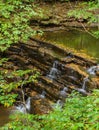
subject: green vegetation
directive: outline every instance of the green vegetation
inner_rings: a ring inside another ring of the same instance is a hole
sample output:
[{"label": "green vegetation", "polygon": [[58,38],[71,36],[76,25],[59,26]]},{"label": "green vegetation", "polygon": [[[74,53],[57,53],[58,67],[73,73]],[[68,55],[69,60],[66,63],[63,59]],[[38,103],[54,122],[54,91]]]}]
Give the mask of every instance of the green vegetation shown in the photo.
[{"label": "green vegetation", "polygon": [[82,96],[74,92],[66,99],[66,102],[64,108],[62,109],[58,106],[56,106],[55,110],[47,115],[38,116],[36,115],[24,114],[26,115],[20,114],[19,115],[17,114],[12,117],[13,118],[11,119],[16,120],[11,122],[2,128],[2,130],[34,130],[32,129],[39,130],[98,130],[99,128],[99,90],[94,90],[94,91],[91,95],[86,97],[82,97]]},{"label": "green vegetation", "polygon": [[[79,4],[78,9],[77,8],[75,9],[71,9],[73,10],[69,11],[68,16],[70,17],[74,17],[79,20],[79,23],[81,21],[82,25],[83,26],[85,30],[86,31],[92,35],[97,38],[99,38],[99,15],[98,11],[99,7],[99,2],[97,1],[90,1],[81,3],[80,2],[80,6]],[[97,24],[97,31],[92,31],[90,32],[85,28],[84,25],[81,20],[82,20],[82,19],[85,20],[87,20],[89,25],[92,24],[94,24],[96,26]]]},{"label": "green vegetation", "polygon": [[[40,116],[36,115],[24,114],[24,115],[19,113],[13,116],[13,121],[8,124],[2,128],[0,128],[0,129],[5,130],[58,130],[98,130],[99,128],[99,90],[95,90],[92,95],[91,95],[87,97],[82,97],[81,95],[73,93],[66,100],[66,101],[65,105],[63,109],[58,106],[55,110],[47,115]],[[34,18],[38,16],[42,16],[41,11],[39,10],[37,11],[35,6],[33,3],[34,0],[1,0],[0,3],[0,52],[2,51],[6,51],[11,45],[20,41],[25,41],[32,35],[36,33],[36,31],[31,29],[29,25],[29,20],[34,17]],[[15,101],[16,97],[17,99],[17,93],[16,95],[15,90],[19,87],[22,89],[25,84],[32,82],[36,82],[39,75],[39,74],[36,69],[30,70],[21,70],[13,71],[15,70],[10,71],[6,69],[0,69],[0,104],[2,104],[7,107],[12,106]],[[89,12],[99,8],[99,3],[92,3],[90,1],[89,5],[85,7],[85,3],[83,12],[84,11],[88,10],[88,12],[84,17],[84,19],[89,19],[90,22],[99,22],[99,19],[98,19]],[[68,15],[72,16],[74,15],[75,17],[80,18],[82,13],[81,9],[79,13],[77,13],[74,11]],[[4,62],[7,62],[8,59],[4,58],[5,59],[0,59],[0,67],[2,68]],[[99,32],[96,33],[98,37],[99,36]]]},{"label": "green vegetation", "polygon": [[[10,47],[11,44],[16,43],[20,41],[26,41],[30,36],[35,34],[36,32],[35,30],[31,29],[31,27],[29,25],[29,20],[34,17],[41,16],[41,11],[34,11],[36,7],[33,2],[35,0],[1,0],[0,3],[0,52],[2,51],[6,51],[8,47]],[[17,96],[13,91],[17,88],[26,84],[30,82],[35,82],[35,81],[38,76],[38,74],[37,70],[33,69],[34,70],[17,70],[17,71],[5,69],[1,69],[0,72],[0,104],[2,104],[7,107],[11,106],[14,103]],[[3,63],[7,61],[9,59],[4,58],[2,59],[1,57],[0,62],[0,67],[3,68]]]},{"label": "green vegetation", "polygon": [[5,1],[1,0],[0,3],[0,50],[3,51],[7,49],[11,44],[16,43],[19,41],[25,41],[32,35],[36,33],[36,31],[30,28],[29,23],[29,21],[30,19],[39,15],[39,16],[41,15],[41,11],[40,10],[36,11],[34,11],[36,7],[35,6],[33,3],[34,0],[7,0]]},{"label": "green vegetation", "polygon": [[[24,85],[31,82],[37,82],[37,77],[38,79],[39,74],[36,69],[30,70],[24,70],[10,71],[6,69],[4,69],[0,71],[0,104],[2,104],[7,107],[12,106],[15,101],[16,97],[17,99],[17,94],[16,94],[12,91],[14,90],[21,86],[22,89],[23,85]],[[0,66],[2,66],[3,62],[7,60],[8,59],[3,59],[1,60],[2,64]]]}]

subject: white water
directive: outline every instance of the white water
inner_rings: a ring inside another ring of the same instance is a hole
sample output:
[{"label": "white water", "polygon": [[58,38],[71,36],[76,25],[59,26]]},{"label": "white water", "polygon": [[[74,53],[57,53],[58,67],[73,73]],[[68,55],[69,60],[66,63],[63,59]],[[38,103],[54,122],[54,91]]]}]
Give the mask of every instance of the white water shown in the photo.
[{"label": "white water", "polygon": [[74,89],[81,93],[85,95],[89,94],[88,93],[86,90],[86,86],[87,88],[86,84],[89,80],[88,77],[84,78],[82,88],[76,88]]},{"label": "white water", "polygon": [[26,108],[29,112],[30,111],[31,105],[31,97],[27,97],[29,98],[26,100]]},{"label": "white water", "polygon": [[58,74],[58,69],[54,68],[51,68],[50,72],[48,76],[48,77],[52,79],[56,79]]},{"label": "white water", "polygon": [[60,100],[56,100],[58,101],[54,104],[53,108],[57,108],[61,109],[63,107],[64,103],[63,101],[59,99]]},{"label": "white water", "polygon": [[60,91],[60,95],[61,97],[65,98],[69,95],[67,94],[68,88],[66,87],[64,87],[63,90]]},{"label": "white water", "polygon": [[26,103],[24,105],[23,103],[17,106],[16,108],[19,112],[26,113],[30,112],[31,104],[31,98],[29,97],[26,101]]},{"label": "white water", "polygon": [[77,91],[83,94],[87,94],[87,91],[86,90],[81,88],[77,88]]},{"label": "white water", "polygon": [[40,93],[40,98],[45,98],[46,94],[47,93],[43,90],[41,94]]},{"label": "white water", "polygon": [[95,75],[97,70],[98,72],[99,70],[99,63],[97,66],[93,66],[88,69],[87,72],[92,75]]},{"label": "white water", "polygon": [[86,88],[86,82],[90,81],[89,80],[87,76],[85,79],[84,77],[82,88],[84,91]]},{"label": "white water", "polygon": [[48,75],[46,76],[49,77],[51,79],[56,79],[58,76],[60,72],[59,73],[58,67],[58,63],[59,65],[58,61],[55,61],[53,64],[53,65]]}]

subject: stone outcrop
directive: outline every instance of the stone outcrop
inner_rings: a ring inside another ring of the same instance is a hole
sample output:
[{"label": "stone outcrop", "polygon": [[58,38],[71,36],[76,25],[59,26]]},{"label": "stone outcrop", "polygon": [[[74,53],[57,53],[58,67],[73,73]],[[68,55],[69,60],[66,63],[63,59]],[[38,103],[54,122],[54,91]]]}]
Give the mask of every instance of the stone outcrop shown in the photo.
[{"label": "stone outcrop", "polygon": [[[24,89],[24,93],[25,91],[27,98],[28,96],[32,97],[32,102],[31,100],[32,108],[31,113],[37,114],[37,113],[41,114],[45,113],[45,114],[52,110],[52,102],[56,102],[59,100],[63,100],[64,102],[65,98],[63,97],[68,97],[69,94],[74,90],[84,94],[84,91],[82,91],[82,87],[85,87],[85,96],[86,94],[91,92],[93,88],[99,88],[99,81],[98,74],[94,77],[96,78],[91,77],[87,71],[87,69],[91,67],[92,66],[96,65],[96,62],[93,61],[69,52],[53,44],[45,42],[35,39],[31,38],[27,43],[22,43],[14,45],[10,48],[8,50],[6,53],[2,54],[2,57],[5,56],[9,58],[8,62],[3,64],[3,68],[6,68],[10,70],[26,69],[30,69],[37,68],[39,72],[40,70],[41,75],[39,78],[38,82],[33,84],[33,83],[25,85]],[[66,91],[64,91],[64,87],[65,88],[69,89]],[[60,58],[59,54],[63,56]],[[18,92],[19,90],[20,92],[20,86],[19,88]]]}]

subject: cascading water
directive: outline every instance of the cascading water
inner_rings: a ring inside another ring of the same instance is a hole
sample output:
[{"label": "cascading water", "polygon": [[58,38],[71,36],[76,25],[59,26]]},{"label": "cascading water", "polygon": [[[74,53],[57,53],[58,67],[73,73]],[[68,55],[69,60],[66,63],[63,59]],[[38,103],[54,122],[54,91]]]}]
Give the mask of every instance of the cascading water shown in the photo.
[{"label": "cascading water", "polygon": [[85,90],[86,88],[86,82],[90,81],[89,80],[87,76],[85,79],[84,77],[82,88],[83,89]]},{"label": "cascading water", "polygon": [[83,94],[87,95],[88,94],[86,90],[86,81],[87,83],[89,79],[88,78],[87,76],[85,79],[84,77],[82,88],[76,88],[77,91]]},{"label": "cascading water", "polygon": [[64,87],[63,90],[60,91],[59,95],[61,99],[60,99],[58,100],[57,101],[55,105],[54,104],[53,108],[57,108],[58,107],[62,108],[64,104],[64,100],[61,100],[64,99],[68,96],[67,90],[68,92],[68,88],[66,87]]},{"label": "cascading water", "polygon": [[46,94],[47,93],[43,90],[41,94],[38,96],[41,98],[45,98]]},{"label": "cascading water", "polygon": [[25,113],[29,113],[30,112],[31,104],[31,97],[28,97],[28,98],[25,103],[23,103],[16,107],[16,109],[20,112]]},{"label": "cascading water", "polygon": [[64,87],[62,91],[61,89],[59,96],[60,94],[60,97],[65,98],[69,95],[67,94],[68,88],[66,87]]},{"label": "cascading water", "polygon": [[64,102],[63,101],[59,99],[53,107],[54,108],[58,108],[56,107],[60,108],[58,107],[62,108],[64,104]]},{"label": "cascading water", "polygon": [[99,72],[99,63],[97,66],[93,66],[88,69],[87,72],[91,75],[95,75],[98,70]]},{"label": "cascading water", "polygon": [[58,61],[54,61],[53,66],[53,68],[58,68],[59,61],[58,63]]},{"label": "cascading water", "polygon": [[23,104],[21,104],[17,106],[16,109],[17,110],[20,112],[24,113],[28,113],[26,111],[25,105]]},{"label": "cascading water", "polygon": [[27,97],[29,98],[26,100],[26,109],[29,113],[30,112],[31,104],[31,97]]},{"label": "cascading water", "polygon": [[50,71],[48,75],[47,76],[48,78],[53,79],[57,79],[58,76],[60,72],[58,69],[58,63],[59,65],[58,61],[55,61],[53,64],[53,66]]}]

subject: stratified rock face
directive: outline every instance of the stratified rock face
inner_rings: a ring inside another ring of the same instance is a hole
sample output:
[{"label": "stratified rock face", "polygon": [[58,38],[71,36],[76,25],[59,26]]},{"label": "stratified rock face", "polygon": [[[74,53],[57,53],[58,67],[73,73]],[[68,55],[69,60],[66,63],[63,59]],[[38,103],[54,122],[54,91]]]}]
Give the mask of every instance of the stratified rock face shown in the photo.
[{"label": "stratified rock face", "polygon": [[24,44],[23,43],[14,45],[10,48],[9,49],[4,55],[10,58],[7,64],[4,64],[3,67],[9,69],[9,70],[14,69],[12,70],[25,69],[30,69],[37,68],[39,72],[40,70],[41,75],[39,78],[38,83],[32,84],[34,83],[29,84],[24,87],[25,88],[24,93],[25,91],[26,95],[31,97],[31,108],[30,113],[32,113],[37,114],[35,113],[43,114],[48,113],[51,109],[52,111],[52,107],[50,104],[52,101],[55,102],[62,100],[64,101],[72,91],[73,90],[77,91],[83,94],[84,95],[88,95],[93,88],[99,88],[99,79],[98,72],[99,71],[95,72],[95,77],[91,76],[91,74],[86,70],[92,66],[96,66],[96,63],[91,60],[86,59],[77,55],[72,54],[67,52],[67,51],[52,44],[37,40],[33,39],[31,39],[28,43]]},{"label": "stratified rock face", "polygon": [[[50,0],[46,0],[47,2],[45,3],[44,1],[39,4],[38,3],[39,9],[40,7],[43,12],[43,17],[37,17],[35,18],[33,17],[30,22],[32,26],[34,26],[35,28],[36,24],[38,28],[38,25],[44,29],[44,30],[55,31],[53,30],[67,29],[67,27],[83,27],[82,24],[83,22],[85,28],[86,27],[95,27],[99,26],[97,25],[98,23],[96,22],[95,24],[95,22],[91,24],[91,22],[89,25],[88,19],[84,19],[83,17],[76,18],[72,16],[70,16],[67,14],[73,10],[84,9],[84,5],[83,4],[79,4],[79,2],[84,2],[82,1],[70,1],[70,3],[68,2],[63,2],[63,0],[60,2],[55,0],[55,1],[52,0],[52,3]],[[97,12],[95,9],[94,12],[95,13],[97,14]],[[51,2],[48,2],[49,1]]]}]

